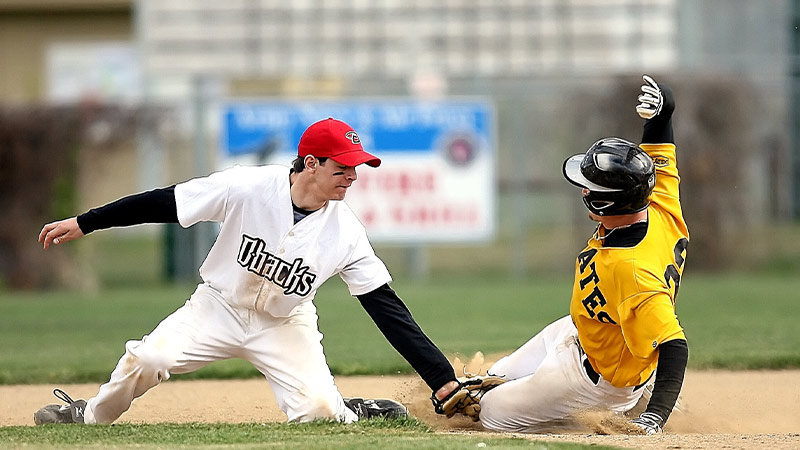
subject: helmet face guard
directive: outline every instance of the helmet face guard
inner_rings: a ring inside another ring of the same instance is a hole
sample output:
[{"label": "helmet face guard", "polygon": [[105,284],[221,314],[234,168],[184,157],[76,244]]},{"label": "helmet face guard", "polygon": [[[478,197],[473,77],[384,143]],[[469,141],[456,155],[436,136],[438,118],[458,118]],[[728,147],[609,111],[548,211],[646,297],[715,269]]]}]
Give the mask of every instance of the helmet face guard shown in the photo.
[{"label": "helmet face guard", "polygon": [[563,167],[563,175],[571,183],[590,192],[582,198],[589,211],[599,216],[625,215],[643,211],[649,204],[649,197],[655,184],[655,167],[650,157],[636,144],[619,138],[604,138],[594,143],[585,154],[574,155],[565,161]]}]

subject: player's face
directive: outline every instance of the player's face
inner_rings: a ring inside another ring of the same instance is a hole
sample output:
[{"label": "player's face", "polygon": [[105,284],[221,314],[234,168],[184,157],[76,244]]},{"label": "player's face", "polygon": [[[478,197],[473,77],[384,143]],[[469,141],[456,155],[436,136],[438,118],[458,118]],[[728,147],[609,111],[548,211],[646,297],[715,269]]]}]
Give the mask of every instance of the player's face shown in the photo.
[{"label": "player's face", "polygon": [[332,159],[327,159],[324,164],[320,164],[317,173],[317,179],[321,192],[329,200],[343,200],[346,194],[347,190],[357,178],[356,168],[353,166],[347,166],[337,162]]}]

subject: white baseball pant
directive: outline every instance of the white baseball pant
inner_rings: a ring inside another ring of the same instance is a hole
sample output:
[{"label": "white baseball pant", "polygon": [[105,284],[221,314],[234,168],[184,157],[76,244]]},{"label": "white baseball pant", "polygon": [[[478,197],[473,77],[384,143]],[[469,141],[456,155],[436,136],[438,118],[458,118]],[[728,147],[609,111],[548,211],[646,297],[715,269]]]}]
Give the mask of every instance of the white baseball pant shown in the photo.
[{"label": "white baseball pant", "polygon": [[585,357],[579,348],[577,331],[569,315],[552,323],[510,355],[501,359],[488,370],[490,374],[508,377],[509,381],[487,392],[481,400],[480,419],[484,427],[491,430],[509,432],[540,433],[568,428],[572,426],[571,418],[582,411],[602,409],[607,411],[624,412],[634,407],[644,390],[631,387],[617,388],[600,377],[597,385],[591,380],[582,363]]},{"label": "white baseball pant", "polygon": [[358,420],[357,415],[346,407],[327,365],[321,343],[322,335],[318,330],[316,309],[311,301],[304,303],[288,317],[274,317],[265,313],[230,305],[219,292],[202,283],[185,304],[162,321],[152,332],[141,339],[126,342],[126,354],[119,361],[108,382],[102,385],[97,395],[88,400],[85,415],[85,423],[112,423],[128,410],[133,400],[174,374],[187,373],[201,368],[214,361],[231,358],[241,358],[249,361],[265,376],[274,393],[281,410],[286,413],[288,420],[302,422],[325,418],[350,423]]}]

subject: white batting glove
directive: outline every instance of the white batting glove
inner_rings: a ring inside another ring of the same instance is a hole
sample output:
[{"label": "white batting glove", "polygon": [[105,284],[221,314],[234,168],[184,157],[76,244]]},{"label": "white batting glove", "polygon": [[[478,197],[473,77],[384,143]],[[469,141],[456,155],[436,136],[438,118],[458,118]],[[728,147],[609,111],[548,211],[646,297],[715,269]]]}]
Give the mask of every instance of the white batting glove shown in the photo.
[{"label": "white batting glove", "polygon": [[662,108],[664,101],[662,93],[657,84],[649,75],[643,75],[643,79],[645,84],[640,87],[642,92],[638,98],[639,103],[636,108],[636,111],[641,118],[650,119],[659,114]]},{"label": "white batting glove", "polygon": [[638,417],[631,420],[632,424],[641,430],[642,434],[647,435],[661,434],[662,430],[661,424],[662,420],[658,414],[650,412],[644,412]]}]

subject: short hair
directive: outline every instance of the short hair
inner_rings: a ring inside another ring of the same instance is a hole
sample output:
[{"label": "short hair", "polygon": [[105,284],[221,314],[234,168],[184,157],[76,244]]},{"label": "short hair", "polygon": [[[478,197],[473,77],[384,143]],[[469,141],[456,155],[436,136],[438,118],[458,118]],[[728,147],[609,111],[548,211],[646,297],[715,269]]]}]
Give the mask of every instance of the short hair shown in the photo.
[{"label": "short hair", "polygon": [[[297,173],[302,172],[305,167],[304,161],[305,157],[297,156],[297,158],[293,160],[292,165],[293,170]],[[315,157],[322,166],[329,157]]]}]

